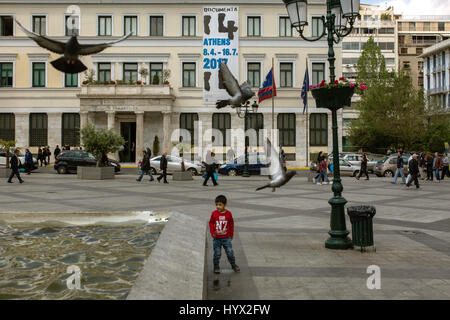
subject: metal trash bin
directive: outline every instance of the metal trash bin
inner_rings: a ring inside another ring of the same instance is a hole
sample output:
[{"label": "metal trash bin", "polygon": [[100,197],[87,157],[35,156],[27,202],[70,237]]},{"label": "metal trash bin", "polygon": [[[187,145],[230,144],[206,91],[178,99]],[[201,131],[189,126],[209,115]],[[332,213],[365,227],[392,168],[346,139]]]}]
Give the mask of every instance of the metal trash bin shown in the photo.
[{"label": "metal trash bin", "polygon": [[355,246],[359,246],[362,252],[364,247],[373,246],[375,251],[376,253],[376,249],[374,245],[373,228],[373,218],[376,213],[376,209],[374,206],[364,205],[359,206],[353,206],[347,208],[347,214],[349,215],[352,227],[352,241]]}]

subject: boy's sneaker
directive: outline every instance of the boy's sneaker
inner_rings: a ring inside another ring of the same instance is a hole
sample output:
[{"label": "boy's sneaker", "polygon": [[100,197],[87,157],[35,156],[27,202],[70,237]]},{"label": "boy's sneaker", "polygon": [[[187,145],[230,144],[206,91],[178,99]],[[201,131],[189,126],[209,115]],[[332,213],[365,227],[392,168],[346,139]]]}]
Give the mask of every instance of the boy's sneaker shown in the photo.
[{"label": "boy's sneaker", "polygon": [[317,185],[322,185],[322,183],[318,182],[317,181]]},{"label": "boy's sneaker", "polygon": [[216,274],[220,274],[220,269],[219,265],[214,265],[214,273]]},{"label": "boy's sneaker", "polygon": [[315,185],[316,182],[316,178],[313,178],[313,182]]},{"label": "boy's sneaker", "polygon": [[232,269],[236,272],[240,272],[240,268],[235,264],[233,266],[232,264]]}]

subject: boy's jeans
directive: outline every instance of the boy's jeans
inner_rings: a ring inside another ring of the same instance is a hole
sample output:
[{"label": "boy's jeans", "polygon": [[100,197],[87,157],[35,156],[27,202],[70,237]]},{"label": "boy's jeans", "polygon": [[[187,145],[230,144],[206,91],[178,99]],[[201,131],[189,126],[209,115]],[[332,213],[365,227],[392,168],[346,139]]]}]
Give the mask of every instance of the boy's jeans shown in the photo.
[{"label": "boy's jeans", "polygon": [[402,181],[405,185],[406,181],[405,180],[404,169],[402,168],[397,168],[397,170],[396,170],[393,183],[395,184],[397,182],[397,178],[400,172],[401,178],[402,176]]},{"label": "boy's jeans", "polygon": [[440,172],[439,168],[435,168],[437,169],[433,169],[435,170],[435,175],[438,182],[440,179]]},{"label": "boy's jeans", "polygon": [[214,265],[219,265],[219,263],[221,256],[221,250],[222,246],[223,246],[228,259],[231,265],[235,265],[235,258],[230,238],[214,238],[213,243],[214,252],[214,256],[213,261]]},{"label": "boy's jeans", "polygon": [[326,172],[320,172],[319,176],[319,180],[318,178],[317,182],[321,182],[320,181],[322,177],[323,181],[329,182],[329,180]]},{"label": "boy's jeans", "polygon": [[139,181],[141,181],[144,175],[147,174],[150,176],[150,180],[153,180],[154,179],[152,175],[151,170],[145,171],[141,170],[140,173],[139,177],[138,178]]}]

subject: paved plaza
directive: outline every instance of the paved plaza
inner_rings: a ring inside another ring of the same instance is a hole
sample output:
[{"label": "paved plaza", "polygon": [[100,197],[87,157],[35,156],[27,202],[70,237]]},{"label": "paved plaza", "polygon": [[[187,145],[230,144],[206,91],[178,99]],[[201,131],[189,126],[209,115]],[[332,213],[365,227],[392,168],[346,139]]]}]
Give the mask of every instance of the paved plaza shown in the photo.
[{"label": "paved plaza", "polygon": [[[256,192],[255,188],[267,182],[265,177],[219,177],[219,186],[201,187],[201,177],[195,177],[195,181],[175,182],[169,177],[169,185],[147,181],[148,177],[140,183],[135,181],[136,177],[128,172],[117,175],[114,181],[87,181],[77,180],[75,175],[58,175],[48,170],[40,169],[35,173],[24,177],[25,183],[21,185],[15,180],[14,185],[0,184],[0,212],[59,212],[159,210],[170,210],[201,218],[207,224],[211,211],[215,209],[214,198],[221,193],[227,196],[229,209],[235,218],[236,231],[233,246],[241,273],[233,274],[223,252],[221,262],[222,273],[219,277],[220,288],[213,287],[212,258],[212,241],[208,235],[207,261],[208,265],[208,299],[450,299],[450,181],[423,183],[418,191],[413,185],[409,189],[403,184],[392,185],[389,179],[372,176],[370,181],[358,181],[349,177],[343,177],[344,195],[350,205],[366,204],[375,205],[377,212],[374,221],[375,253],[370,247],[364,254],[357,249],[341,251],[325,249],[324,242],[328,238],[330,207],[327,201],[332,196],[331,185],[315,185],[308,183],[306,177],[297,176],[289,184],[273,193],[268,189]],[[368,290],[366,283],[368,277],[367,268],[372,265],[379,266],[381,271],[381,289]],[[347,216],[347,229],[351,231],[350,221]]]}]

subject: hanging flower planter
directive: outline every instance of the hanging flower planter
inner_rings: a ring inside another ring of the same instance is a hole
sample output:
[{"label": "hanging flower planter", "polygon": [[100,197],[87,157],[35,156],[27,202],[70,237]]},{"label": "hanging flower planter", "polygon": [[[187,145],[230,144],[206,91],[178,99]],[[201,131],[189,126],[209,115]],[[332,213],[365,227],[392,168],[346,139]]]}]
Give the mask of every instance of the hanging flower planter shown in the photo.
[{"label": "hanging flower planter", "polygon": [[360,93],[365,90],[366,90],[367,86],[362,83],[360,85],[348,82],[344,78],[340,78],[339,81],[337,80],[333,83],[326,84],[324,80],[318,85],[312,86],[310,87],[312,95],[316,101],[316,108],[326,108],[331,110],[343,108],[345,106],[351,106],[351,99],[356,89]]}]

